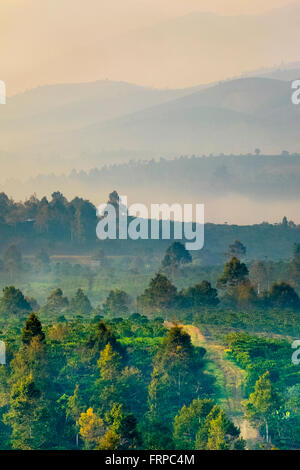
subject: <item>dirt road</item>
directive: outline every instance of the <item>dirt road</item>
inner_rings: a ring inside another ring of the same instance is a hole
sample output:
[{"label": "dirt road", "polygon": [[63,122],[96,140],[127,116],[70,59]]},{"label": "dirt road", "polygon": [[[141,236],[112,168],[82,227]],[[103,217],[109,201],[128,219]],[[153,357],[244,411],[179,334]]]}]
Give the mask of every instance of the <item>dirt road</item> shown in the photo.
[{"label": "dirt road", "polygon": [[[223,407],[236,426],[240,428],[241,432],[241,436],[245,439],[248,449],[253,449],[256,443],[261,440],[258,430],[252,426],[248,421],[244,419],[244,413],[242,404],[243,394],[242,388],[245,374],[243,370],[230,361],[224,358],[225,351],[223,346],[215,342],[212,337],[205,337],[197,327],[193,325],[180,325],[191,337],[192,343],[196,346],[203,346],[207,351],[206,365],[208,371],[216,377],[216,385],[219,391],[217,400]],[[172,324],[167,322],[166,326],[171,328]]]}]

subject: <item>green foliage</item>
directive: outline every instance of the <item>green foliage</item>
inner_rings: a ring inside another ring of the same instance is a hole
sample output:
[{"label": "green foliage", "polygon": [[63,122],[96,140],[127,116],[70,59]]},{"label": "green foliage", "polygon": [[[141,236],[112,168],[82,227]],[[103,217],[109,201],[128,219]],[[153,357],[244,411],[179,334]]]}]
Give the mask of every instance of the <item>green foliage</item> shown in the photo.
[{"label": "green foliage", "polygon": [[3,295],[0,302],[0,310],[2,314],[7,315],[20,315],[30,311],[31,307],[30,303],[26,300],[23,294],[20,290],[12,286],[3,288]]},{"label": "green foliage", "polygon": [[142,310],[144,309],[147,311],[160,311],[163,309],[172,307],[176,301],[177,290],[175,286],[162,274],[158,273],[150,282],[149,288],[146,289],[142,295],[137,298],[137,304]]},{"label": "green foliage", "polygon": [[195,449],[196,439],[197,434],[206,421],[207,416],[211,411],[214,405],[213,399],[202,399],[198,398],[193,400],[189,406],[184,405],[180,411],[180,413],[175,416],[173,438],[176,448],[180,450],[191,450]]},{"label": "green foliage", "polygon": [[207,418],[208,424],[208,435],[206,447],[207,450],[229,450],[232,445],[232,441],[239,436],[239,431],[233,424],[226,416],[224,411],[216,406],[211,412],[212,417],[211,419]]},{"label": "green foliage", "polygon": [[87,343],[87,348],[92,349],[93,353],[99,356],[99,352],[103,350],[110,343],[111,348],[117,352],[124,354],[124,350],[118,341],[115,335],[111,330],[102,319],[101,321],[96,324],[95,332],[89,336]]},{"label": "green foliage", "polygon": [[192,258],[190,254],[182,243],[178,242],[173,242],[168,248],[164,257],[162,261],[161,266],[163,270],[169,271],[174,274],[174,271],[179,268],[183,264],[187,264],[192,262]]},{"label": "green foliage", "polygon": [[110,291],[103,304],[103,308],[106,313],[112,316],[117,316],[124,315],[128,314],[130,305],[131,304],[131,300],[127,293],[118,289]]},{"label": "green foliage", "polygon": [[74,297],[71,299],[70,304],[70,310],[74,313],[81,315],[82,314],[90,314],[92,310],[92,307],[90,302],[87,296],[86,296],[81,288],[78,288],[76,292]]},{"label": "green foliage", "polygon": [[178,409],[182,407],[185,403],[189,403],[202,389],[205,382],[202,371],[203,367],[203,357],[206,351],[202,348],[196,348],[192,345],[190,336],[179,327],[175,326],[169,330],[166,337],[154,359],[154,366],[149,387],[149,399],[150,411],[148,417],[149,421],[168,421],[174,418]]},{"label": "green foliage", "polygon": [[267,302],[274,308],[285,308],[300,309],[300,301],[299,297],[295,291],[290,285],[285,282],[278,283],[274,283],[271,288],[267,295]]},{"label": "green foliage", "polygon": [[250,394],[249,399],[245,403],[246,416],[249,420],[259,424],[260,425],[265,424],[266,428],[266,440],[269,441],[269,424],[271,420],[279,410],[281,402],[280,397],[276,391],[274,386],[269,379],[270,374],[267,370],[257,381],[254,388],[254,392]]},{"label": "green foliage", "polygon": [[[237,259],[232,259],[226,264],[220,287],[224,294],[218,298],[215,282],[220,275],[221,267],[200,265],[200,258],[194,257],[193,263],[173,262],[176,270],[176,287],[162,272],[151,278],[158,268],[162,256],[148,254],[138,267],[139,275],[135,277],[128,267],[133,257],[109,255],[104,247],[107,265],[89,266],[90,258],[85,255],[83,264],[57,263],[42,257],[31,264],[30,257],[24,256],[22,263],[23,281],[18,284],[28,297],[15,287],[8,287],[1,300],[0,337],[7,343],[7,367],[0,369],[0,421],[1,447],[29,449],[87,448],[96,449],[244,449],[245,443],[223,409],[211,399],[219,396],[212,377],[214,354],[207,339],[210,354],[207,361],[204,348],[194,347],[190,337],[176,322],[198,325],[205,336],[214,340],[225,333],[226,359],[234,361],[245,371],[242,388],[247,404],[247,417],[277,448],[299,448],[299,371],[291,362],[291,349],[289,341],[263,337],[278,334],[295,337],[300,333],[296,277],[293,282],[287,276],[296,270],[287,262],[262,261],[257,273],[250,264],[250,282],[247,267]],[[74,243],[84,247],[84,231],[79,206],[72,208],[75,225],[63,224],[68,212],[68,203],[60,193],[55,193],[51,202],[40,202],[45,214],[44,221],[38,218],[42,234],[54,213],[59,222],[57,230],[62,235],[71,227]],[[25,319],[32,310],[37,311],[37,302],[31,296],[35,293],[42,306],[38,314],[44,328],[35,314],[31,314],[22,330]],[[137,299],[135,313],[131,314],[131,301],[127,293]],[[32,284],[37,268],[40,278],[32,291]],[[278,279],[289,279],[290,284],[278,283]],[[269,292],[261,292],[275,281]],[[89,298],[98,306],[93,311]],[[14,274],[15,279],[22,279],[19,271]],[[82,286],[74,295],[74,286]],[[172,319],[173,328],[164,319]],[[52,291],[45,304],[46,293]],[[70,305],[63,291],[71,298]],[[53,291],[56,285],[63,287]]]},{"label": "green foliage", "polygon": [[188,288],[181,291],[179,295],[180,299],[179,301],[181,305],[185,308],[191,307],[196,308],[203,306],[215,306],[219,304],[218,294],[216,289],[212,288],[211,284],[207,281],[202,281],[202,282],[194,286]]},{"label": "green foliage", "polygon": [[58,288],[53,291],[52,291],[48,297],[45,305],[43,308],[44,311],[54,313],[60,313],[66,309],[68,307],[69,303],[67,298],[63,296],[63,291],[59,288]]},{"label": "green foliage", "polygon": [[[193,402],[189,409],[189,414],[191,413],[193,428],[186,423],[183,422],[183,432],[187,433],[189,429],[192,434],[190,434],[190,449],[203,450],[227,450],[235,448],[235,447],[238,442],[243,449],[242,441],[239,437],[240,433],[239,429],[235,427],[233,423],[227,417],[223,409],[212,401],[203,400],[199,400]],[[188,410],[183,408],[175,421],[175,430],[182,421],[183,420]],[[196,418],[198,415],[198,423]]]},{"label": "green foliage", "polygon": [[248,270],[245,264],[240,262],[239,259],[234,256],[230,261],[226,263],[223,274],[218,280],[217,285],[221,288],[227,288],[236,287],[239,283],[243,282],[248,274]]},{"label": "green foliage", "polygon": [[42,326],[38,318],[34,312],[32,312],[29,317],[25,324],[24,328],[22,330],[22,337],[21,339],[24,344],[28,345],[30,344],[32,339],[37,338],[42,343],[45,339],[45,335],[42,329]]}]

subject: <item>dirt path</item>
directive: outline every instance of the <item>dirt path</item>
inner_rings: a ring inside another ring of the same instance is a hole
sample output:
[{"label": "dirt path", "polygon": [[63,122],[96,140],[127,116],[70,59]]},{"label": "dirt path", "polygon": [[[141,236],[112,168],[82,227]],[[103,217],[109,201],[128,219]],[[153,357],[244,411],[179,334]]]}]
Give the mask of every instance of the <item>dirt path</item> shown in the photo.
[{"label": "dirt path", "polygon": [[[241,402],[243,398],[243,393],[242,388],[245,375],[244,371],[230,361],[224,358],[225,351],[223,346],[214,342],[211,337],[205,337],[198,328],[193,325],[180,325],[191,337],[192,342],[195,346],[204,347],[207,351],[207,371],[216,377],[216,385],[219,391],[217,400],[223,407],[236,426],[240,428],[241,432],[241,436],[245,439],[248,449],[253,449],[255,444],[261,440],[258,430],[252,426],[248,421],[244,419],[244,414]],[[166,327],[171,327],[173,323],[166,323]]]}]

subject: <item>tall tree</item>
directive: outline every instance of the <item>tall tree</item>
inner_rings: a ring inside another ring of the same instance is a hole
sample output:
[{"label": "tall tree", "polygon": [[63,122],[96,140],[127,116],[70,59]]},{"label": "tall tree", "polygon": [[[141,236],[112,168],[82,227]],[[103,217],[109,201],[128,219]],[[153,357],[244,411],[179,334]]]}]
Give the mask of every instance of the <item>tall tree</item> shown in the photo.
[{"label": "tall tree", "polygon": [[267,268],[264,262],[262,261],[257,261],[253,263],[252,263],[250,268],[249,275],[250,279],[254,286],[258,295],[265,291],[269,288],[268,283],[268,273]]},{"label": "tall tree", "polygon": [[137,298],[137,303],[142,309],[145,308],[146,310],[159,311],[170,308],[174,305],[176,301],[177,291],[176,287],[162,274],[158,273],[150,282],[149,287],[145,290],[143,294]]},{"label": "tall tree", "polygon": [[19,315],[27,313],[31,310],[31,306],[29,302],[25,298],[23,294],[20,290],[13,286],[3,288],[3,295],[0,301],[0,310],[2,314],[9,315]]},{"label": "tall tree", "polygon": [[235,287],[246,279],[248,272],[247,266],[243,263],[241,263],[239,259],[235,257],[232,257],[231,260],[226,263],[223,273],[217,282],[217,287],[222,288],[230,288]]},{"label": "tall tree", "polygon": [[103,308],[106,313],[112,316],[120,316],[128,314],[131,301],[130,297],[127,293],[119,289],[115,289],[110,291],[103,304]]},{"label": "tall tree", "polygon": [[267,301],[272,307],[285,308],[300,309],[300,301],[299,297],[293,288],[288,284],[284,282],[279,283],[274,283],[271,287],[270,291],[267,295]]},{"label": "tall tree", "polygon": [[59,288],[58,288],[53,291],[52,291],[48,297],[45,305],[43,308],[46,312],[59,313],[60,313],[65,309],[68,307],[69,303],[67,298],[63,296],[63,291]]},{"label": "tall tree", "polygon": [[193,400],[189,406],[184,405],[174,419],[174,426],[173,437],[176,449],[183,450],[191,450],[195,449],[196,440],[196,436],[199,430],[204,424],[206,418],[214,406],[213,400],[209,399],[202,399],[198,398]]},{"label": "tall tree", "polygon": [[92,307],[88,297],[86,296],[81,288],[78,288],[76,292],[74,297],[71,299],[70,304],[70,308],[72,312],[80,315],[83,314],[90,314],[92,310]]},{"label": "tall tree", "polygon": [[175,326],[169,330],[164,340],[160,349],[154,359],[154,365],[151,382],[149,386],[149,404],[153,414],[163,420],[173,419],[178,409],[182,407],[184,403],[191,401],[200,390],[203,379],[202,369],[203,365],[204,348],[196,348],[192,345],[190,336],[179,326]]},{"label": "tall tree", "polygon": [[22,335],[21,339],[23,343],[28,345],[32,342],[30,341],[34,338],[37,338],[40,342],[44,342],[45,340],[45,335],[42,329],[42,327],[41,323],[38,318],[34,312],[32,312],[27,320],[23,329],[22,330]]},{"label": "tall tree", "polygon": [[192,261],[192,258],[189,252],[182,243],[178,242],[173,242],[168,248],[164,257],[161,264],[162,270],[169,272],[174,275],[176,271],[181,265],[193,262]]},{"label": "tall tree", "polygon": [[239,439],[240,431],[227,417],[223,409],[218,405],[214,405],[197,432],[195,444],[195,449],[200,450],[227,450],[235,448],[244,449],[245,443],[240,437]]},{"label": "tall tree", "polygon": [[83,438],[84,444],[86,449],[95,449],[100,443],[101,438],[105,435],[105,427],[103,419],[97,416],[94,412],[93,408],[88,408],[86,412],[81,413],[79,419],[80,433],[82,440]]},{"label": "tall tree", "polygon": [[270,374],[268,370],[258,379],[255,385],[254,392],[250,394],[249,399],[244,403],[246,412],[246,417],[252,422],[257,425],[265,425],[265,433],[266,441],[270,442],[269,429],[269,425],[270,421],[280,407],[281,401],[280,397],[276,391],[274,386],[270,380]]},{"label": "tall tree", "polygon": [[218,294],[216,289],[212,288],[211,284],[207,281],[202,281],[202,282],[186,289],[184,289],[180,292],[179,297],[183,306],[195,308],[203,306],[215,306],[219,304]]},{"label": "tall tree", "polygon": [[51,430],[51,410],[48,402],[45,402],[41,393],[37,387],[31,374],[22,378],[12,386],[9,411],[4,416],[5,423],[11,426],[12,430],[11,442],[14,449],[28,450],[35,449],[47,449],[50,444],[53,434]]}]

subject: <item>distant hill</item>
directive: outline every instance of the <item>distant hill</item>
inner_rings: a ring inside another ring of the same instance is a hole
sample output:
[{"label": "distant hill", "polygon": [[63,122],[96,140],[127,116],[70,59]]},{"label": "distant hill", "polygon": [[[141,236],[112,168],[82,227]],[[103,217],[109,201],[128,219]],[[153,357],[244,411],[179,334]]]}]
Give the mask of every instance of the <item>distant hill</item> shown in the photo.
[{"label": "distant hill", "polygon": [[259,146],[265,153],[277,153],[285,149],[292,151],[300,151],[298,132],[300,121],[300,108],[291,104],[291,90],[288,82],[263,78],[246,78],[237,80],[222,82],[216,85],[179,98],[110,120],[102,121],[80,129],[55,136],[50,144],[53,150],[59,149],[63,152],[75,154],[79,152],[83,155],[94,154],[98,151],[118,151],[118,149],[127,149],[137,152],[149,152],[156,156],[163,155],[167,156],[191,153],[246,153]]},{"label": "distant hill", "polygon": [[210,222],[248,224],[266,221],[279,223],[285,215],[300,225],[299,205],[300,197],[300,154],[296,155],[287,154],[270,156],[250,154],[251,155],[221,155],[213,157],[183,157],[173,160],[161,159],[157,161],[133,161],[129,163],[95,168],[87,172],[74,170],[68,175],[42,174],[25,182],[8,180],[1,189],[18,199],[28,197],[34,192],[41,197],[45,194],[49,195],[58,189],[71,199],[76,195],[89,199],[96,205],[106,201],[107,195],[114,187],[122,195],[127,195],[129,203],[140,202],[147,204],[165,202],[170,204],[175,202],[186,203],[205,203],[205,220]]},{"label": "distant hill", "polygon": [[41,173],[56,173],[67,172],[74,168],[88,169],[106,164],[126,162],[132,159],[149,159],[163,156],[167,158],[188,154],[248,153],[259,147],[264,153],[277,154],[284,150],[300,152],[299,130],[300,118],[300,107],[291,103],[291,87],[289,81],[257,77],[250,77],[224,81],[214,84],[179,90],[160,90],[119,82],[106,81],[74,85],[60,85],[38,88],[8,99],[8,104],[0,108],[0,157],[6,168],[5,177],[14,177],[16,165],[24,178]]}]

